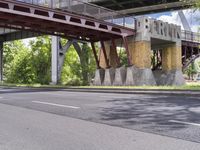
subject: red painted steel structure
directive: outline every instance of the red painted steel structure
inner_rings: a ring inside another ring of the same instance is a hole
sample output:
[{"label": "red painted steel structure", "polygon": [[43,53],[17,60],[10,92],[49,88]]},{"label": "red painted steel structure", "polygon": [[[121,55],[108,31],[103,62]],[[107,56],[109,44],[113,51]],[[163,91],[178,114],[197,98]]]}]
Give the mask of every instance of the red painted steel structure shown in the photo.
[{"label": "red painted steel structure", "polygon": [[188,31],[182,31],[182,56],[183,70],[184,70],[193,62],[198,58],[200,57],[200,34],[198,33],[196,33]]},{"label": "red painted steel structure", "polygon": [[[97,54],[94,46],[94,42],[101,42],[103,52],[106,59],[106,64],[109,69],[109,63],[105,52],[104,41],[110,40],[114,41],[116,39],[125,39],[129,36],[133,36],[135,34],[135,30],[121,26],[101,20],[79,14],[75,14],[75,13],[60,9],[55,9],[52,7],[48,8],[43,6],[35,5],[14,0],[0,0],[0,27],[17,29],[19,30],[23,30],[52,35],[55,35],[69,39],[76,39],[91,42],[94,54],[96,59],[97,66],[99,69],[99,61],[97,58]],[[129,52],[127,57],[130,59]],[[127,45],[126,40],[124,44]]]},{"label": "red painted steel structure", "polygon": [[112,39],[116,39],[133,35],[135,34],[135,30],[131,29],[110,23],[92,18],[75,14],[69,12],[53,9],[21,2],[13,0],[0,0],[0,26],[3,27],[18,29],[23,30],[28,30],[48,34],[57,35],[68,38],[72,39],[76,39],[95,42],[103,40],[104,41]]}]

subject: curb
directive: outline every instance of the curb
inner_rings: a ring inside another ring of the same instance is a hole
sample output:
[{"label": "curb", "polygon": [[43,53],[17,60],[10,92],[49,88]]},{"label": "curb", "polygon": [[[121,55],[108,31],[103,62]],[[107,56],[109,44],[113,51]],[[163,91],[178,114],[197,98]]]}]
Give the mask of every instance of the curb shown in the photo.
[{"label": "curb", "polygon": [[81,89],[75,88],[65,88],[67,89],[62,89],[63,91],[76,92],[83,92],[100,93],[107,93],[124,94],[143,94],[160,95],[168,95],[185,96],[200,96],[200,91],[183,90],[172,90],[174,91],[166,90],[150,90],[134,89],[93,89],[87,88],[89,89],[79,88]]},{"label": "curb", "polygon": [[4,86],[0,86],[0,87],[10,89],[17,89],[22,90],[22,89],[26,91],[27,92],[42,90],[47,91],[61,91],[78,92],[83,92],[100,93],[107,93],[124,94],[143,94],[160,95],[166,95],[183,96],[200,96],[200,90],[170,90],[158,89],[160,90],[154,89],[128,89],[118,88],[120,89],[104,88],[100,89],[96,88],[81,88],[65,87],[67,88],[59,87],[18,87],[10,86],[12,87]]}]

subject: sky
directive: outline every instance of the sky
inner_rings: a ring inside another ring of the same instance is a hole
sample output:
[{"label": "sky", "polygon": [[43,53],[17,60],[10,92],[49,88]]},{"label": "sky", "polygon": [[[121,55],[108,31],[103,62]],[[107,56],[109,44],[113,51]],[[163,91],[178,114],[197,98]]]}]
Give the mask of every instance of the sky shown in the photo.
[{"label": "sky", "polygon": [[[199,31],[200,23],[200,11],[198,10],[190,9],[186,9],[188,10],[183,10],[183,14],[184,13],[187,20],[193,32],[197,32]],[[180,25],[182,26],[182,30],[183,28],[183,27],[180,19],[178,15],[178,12],[176,11],[172,11],[174,12],[167,12],[155,14],[148,15],[149,17],[156,18],[156,19],[175,24]]]}]

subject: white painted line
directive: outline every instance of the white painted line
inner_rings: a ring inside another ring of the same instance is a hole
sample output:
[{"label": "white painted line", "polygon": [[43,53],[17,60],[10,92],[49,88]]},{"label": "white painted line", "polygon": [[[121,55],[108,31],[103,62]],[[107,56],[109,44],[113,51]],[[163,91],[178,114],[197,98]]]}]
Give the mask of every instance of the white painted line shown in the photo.
[{"label": "white painted line", "polygon": [[169,120],[169,122],[176,123],[184,124],[187,125],[191,125],[200,127],[200,124],[187,122],[175,120]]},{"label": "white painted line", "polygon": [[31,101],[34,103],[42,104],[54,106],[68,108],[77,109],[81,108],[79,107],[74,106],[66,105],[59,104],[46,102],[38,101]]},{"label": "white painted line", "polygon": [[99,96],[102,98],[116,98],[114,99],[119,98],[132,98],[129,96],[118,96],[114,95],[116,96]]}]

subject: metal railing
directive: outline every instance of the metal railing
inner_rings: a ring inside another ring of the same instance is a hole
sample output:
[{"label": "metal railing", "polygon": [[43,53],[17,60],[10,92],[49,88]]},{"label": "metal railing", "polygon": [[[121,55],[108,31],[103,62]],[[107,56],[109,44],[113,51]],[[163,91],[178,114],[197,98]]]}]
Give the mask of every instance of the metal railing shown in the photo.
[{"label": "metal railing", "polygon": [[181,35],[182,39],[182,40],[186,41],[197,42],[195,43],[200,43],[200,33],[190,32],[192,31],[187,31],[183,30]]},{"label": "metal railing", "polygon": [[58,9],[64,11],[66,11],[78,14],[87,16],[98,19],[102,20],[116,24],[126,27],[135,29],[134,28],[135,23],[135,19],[134,17],[126,16],[122,14],[120,14],[112,10],[99,6],[89,3],[84,2],[80,0],[14,0],[16,1],[37,5],[54,9]]}]

